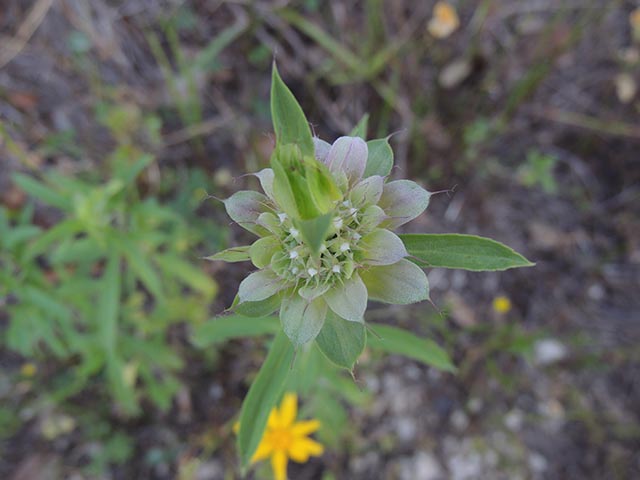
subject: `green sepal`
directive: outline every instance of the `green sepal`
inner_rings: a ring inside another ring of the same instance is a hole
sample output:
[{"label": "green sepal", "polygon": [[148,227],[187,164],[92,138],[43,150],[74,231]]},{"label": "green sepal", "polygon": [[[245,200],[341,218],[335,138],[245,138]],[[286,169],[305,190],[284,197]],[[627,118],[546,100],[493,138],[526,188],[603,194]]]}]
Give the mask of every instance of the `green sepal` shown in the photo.
[{"label": "green sepal", "polygon": [[379,175],[384,177],[389,175],[392,169],[394,161],[393,151],[388,141],[388,137],[386,138],[371,140],[367,142],[368,152],[368,156],[367,163],[364,174],[364,178],[374,175]]}]

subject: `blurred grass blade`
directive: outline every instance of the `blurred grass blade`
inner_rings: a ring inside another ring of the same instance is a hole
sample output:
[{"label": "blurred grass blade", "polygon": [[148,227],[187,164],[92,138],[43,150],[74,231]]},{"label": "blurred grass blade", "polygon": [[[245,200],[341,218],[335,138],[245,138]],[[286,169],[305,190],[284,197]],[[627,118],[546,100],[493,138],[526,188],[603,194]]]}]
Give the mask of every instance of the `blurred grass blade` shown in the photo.
[{"label": "blurred grass blade", "polygon": [[197,71],[210,71],[219,53],[236,40],[247,28],[249,24],[247,16],[242,8],[234,8],[232,5],[231,9],[236,17],[236,22],[219,33],[216,37],[212,39],[206,47],[197,55],[192,64]]},{"label": "blurred grass blade", "polygon": [[528,267],[536,265],[510,248],[492,239],[472,235],[452,234],[405,234],[400,236],[410,255],[414,257],[413,261],[423,267],[436,267],[468,270],[473,271],[497,271],[520,267]]},{"label": "blurred grass blade", "polygon": [[402,355],[439,369],[455,373],[456,369],[452,363],[447,353],[432,340],[419,337],[408,331],[392,326],[377,324],[371,324],[372,330],[382,338],[371,335],[368,336],[368,344],[371,348],[381,350],[388,353]]},{"label": "blurred grass blade", "polygon": [[240,427],[238,434],[237,443],[242,467],[246,469],[263,435],[270,412],[277,402],[283,390],[291,365],[294,353],[291,343],[282,330],[278,330],[265,361],[250,388],[243,402],[239,422]]},{"label": "blurred grass blade", "polygon": [[354,54],[320,28],[313,23],[307,20],[305,17],[290,9],[282,9],[278,12],[282,18],[303,32],[331,54],[336,59],[342,63],[363,78],[366,74],[367,68],[360,58]]},{"label": "blurred grass blade", "polygon": [[217,343],[222,343],[226,341],[238,338],[262,336],[268,334],[276,334],[280,329],[279,319],[275,317],[248,317],[240,315],[230,315],[230,316],[215,318],[194,327],[191,337],[191,342],[199,348],[204,348]]}]

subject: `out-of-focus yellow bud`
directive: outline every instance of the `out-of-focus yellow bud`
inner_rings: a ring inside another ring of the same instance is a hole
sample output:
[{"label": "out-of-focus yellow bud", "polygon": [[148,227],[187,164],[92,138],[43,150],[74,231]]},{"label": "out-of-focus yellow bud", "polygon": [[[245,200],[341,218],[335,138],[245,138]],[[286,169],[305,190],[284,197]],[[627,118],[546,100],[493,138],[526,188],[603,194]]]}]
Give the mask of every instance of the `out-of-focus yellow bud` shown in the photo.
[{"label": "out-of-focus yellow bud", "polygon": [[37,367],[34,363],[30,362],[27,362],[22,365],[20,370],[20,374],[24,377],[30,378],[34,376],[37,372]]},{"label": "out-of-focus yellow bud", "polygon": [[428,25],[428,30],[430,34],[437,38],[445,38],[451,35],[459,27],[460,23],[458,15],[454,7],[446,1],[439,1],[434,7],[433,16]]},{"label": "out-of-focus yellow bud", "polygon": [[500,314],[505,314],[509,312],[512,308],[512,304],[509,298],[503,295],[494,298],[493,303],[493,310]]}]

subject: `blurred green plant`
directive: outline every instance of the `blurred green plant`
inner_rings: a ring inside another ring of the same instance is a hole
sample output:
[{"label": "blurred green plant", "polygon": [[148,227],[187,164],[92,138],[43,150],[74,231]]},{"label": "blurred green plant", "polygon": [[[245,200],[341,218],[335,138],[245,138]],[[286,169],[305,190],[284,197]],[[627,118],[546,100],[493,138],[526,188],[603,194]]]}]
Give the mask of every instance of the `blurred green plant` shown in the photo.
[{"label": "blurred green plant", "polygon": [[180,30],[191,28],[196,21],[195,15],[190,11],[188,7],[184,6],[175,14],[167,18],[162,24],[164,37],[170,56],[165,50],[160,36],[156,33],[151,31],[147,32],[147,39],[152,53],[161,70],[169,92],[184,126],[192,126],[202,122],[203,117],[201,88],[207,74],[220,70],[222,66],[218,58],[220,52],[240,36],[248,26],[248,20],[242,10],[232,9],[237,20],[213,38],[195,56],[187,56],[180,40]]},{"label": "blurred green plant", "polygon": [[49,173],[41,180],[22,174],[14,176],[15,183],[34,199],[57,209],[61,218],[51,229],[43,230],[32,223],[33,207],[28,205],[12,222],[5,210],[0,210],[0,264],[0,297],[6,299],[9,325],[2,339],[7,347],[37,361],[51,355],[58,359],[60,367],[50,379],[53,399],[61,400],[86,388],[95,376],[105,377],[108,392],[126,416],[138,414],[141,399],[146,398],[165,411],[180,385],[176,372],[183,366],[180,355],[167,339],[168,329],[179,322],[199,322],[207,318],[207,309],[218,288],[213,280],[189,261],[190,252],[202,238],[177,213],[152,198],[141,198],[135,182],[140,172],[154,161],[153,156],[122,147],[110,157],[114,172],[107,182],[92,181]]},{"label": "blurred green plant", "polygon": [[519,167],[517,177],[521,184],[528,187],[540,188],[546,193],[551,195],[556,194],[558,189],[554,174],[558,159],[555,155],[542,153],[536,150],[530,150],[527,154],[525,163]]}]

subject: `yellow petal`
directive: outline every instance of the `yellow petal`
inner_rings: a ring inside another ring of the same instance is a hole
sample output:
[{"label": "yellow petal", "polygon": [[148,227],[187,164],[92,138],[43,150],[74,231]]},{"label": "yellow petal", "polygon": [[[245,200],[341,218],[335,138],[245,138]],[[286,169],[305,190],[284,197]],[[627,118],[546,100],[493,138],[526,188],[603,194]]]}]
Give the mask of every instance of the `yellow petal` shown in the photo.
[{"label": "yellow petal", "polygon": [[291,432],[293,436],[305,436],[310,434],[316,431],[320,428],[321,424],[318,420],[310,420],[297,422],[291,427]]},{"label": "yellow petal", "polygon": [[280,418],[278,414],[277,408],[274,408],[270,413],[267,424],[267,429],[274,429],[279,427],[280,425]]},{"label": "yellow petal", "polygon": [[324,451],[324,447],[319,443],[311,439],[304,437],[295,440],[289,448],[287,453],[291,459],[299,463],[303,463],[309,460],[309,456],[320,456]]},{"label": "yellow petal", "polygon": [[281,427],[287,427],[293,424],[296,418],[297,414],[297,394],[287,393],[284,397],[280,407],[279,416],[279,423]]},{"label": "yellow petal", "polygon": [[251,460],[251,463],[255,463],[265,459],[269,457],[273,451],[273,446],[264,435],[262,439]]},{"label": "yellow petal", "polygon": [[276,450],[273,454],[271,458],[271,462],[272,468],[274,474],[275,480],[286,480],[287,476],[287,464],[288,460],[285,452],[281,450]]}]

